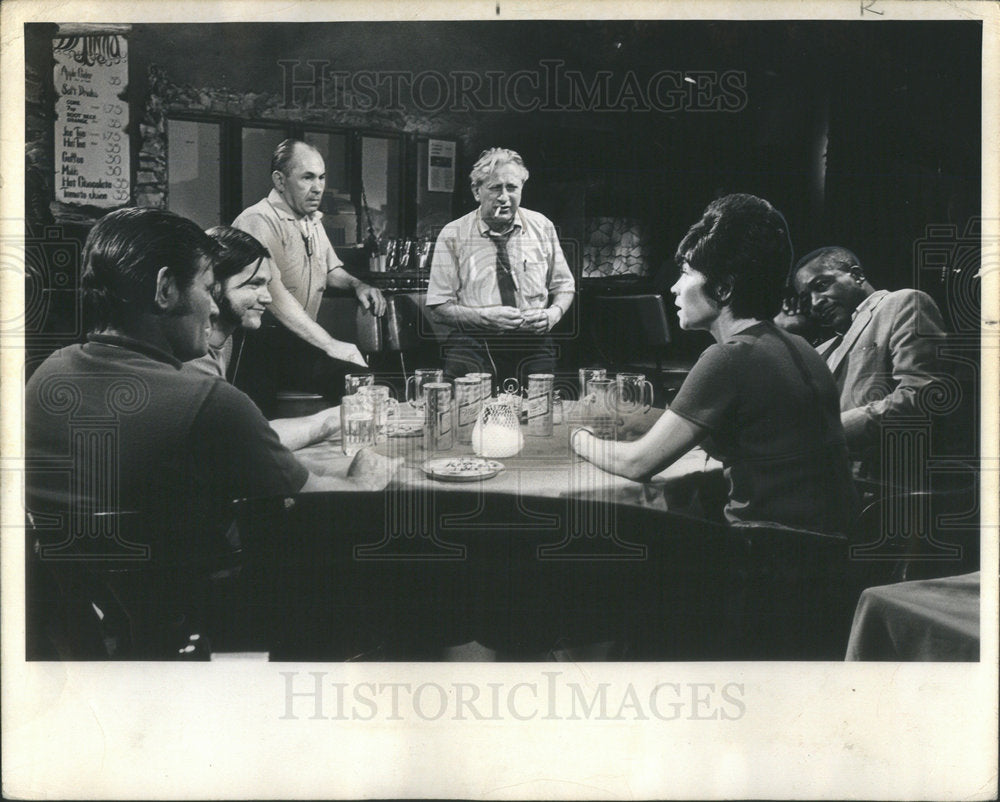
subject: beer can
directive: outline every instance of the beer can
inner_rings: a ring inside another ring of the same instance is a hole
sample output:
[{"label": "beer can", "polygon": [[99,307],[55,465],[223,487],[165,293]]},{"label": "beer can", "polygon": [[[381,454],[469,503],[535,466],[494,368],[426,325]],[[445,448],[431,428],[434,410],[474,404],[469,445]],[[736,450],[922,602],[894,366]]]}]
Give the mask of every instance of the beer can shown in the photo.
[{"label": "beer can", "polygon": [[455,437],[459,443],[471,443],[473,430],[481,405],[481,380],[473,376],[457,377],[454,381],[454,404],[456,409],[455,420]]},{"label": "beer can", "polygon": [[424,432],[424,446],[427,453],[452,449],[454,437],[452,415],[452,385],[445,382],[432,382],[424,385],[424,409],[425,413]]},{"label": "beer can", "polygon": [[529,374],[528,379],[527,406],[527,434],[535,436],[551,436],[553,432],[553,405],[552,401],[554,374]]},{"label": "beer can", "polygon": [[492,380],[492,374],[488,372],[472,372],[465,375],[470,378],[477,378],[480,382],[480,405],[491,398],[493,389]]}]

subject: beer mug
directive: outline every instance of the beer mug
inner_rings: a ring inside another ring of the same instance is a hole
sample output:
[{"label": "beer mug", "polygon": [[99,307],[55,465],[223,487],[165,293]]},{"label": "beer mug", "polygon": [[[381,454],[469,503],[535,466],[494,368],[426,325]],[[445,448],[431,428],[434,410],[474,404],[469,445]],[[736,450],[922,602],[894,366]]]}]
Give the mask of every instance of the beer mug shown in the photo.
[{"label": "beer mug", "polygon": [[[405,394],[406,400],[411,402],[415,407],[420,408],[424,406],[424,386],[429,383],[441,383],[443,380],[443,370],[439,369],[416,369],[413,376],[407,377]],[[411,396],[411,382],[413,388],[412,399]]]},{"label": "beer mug", "polygon": [[602,439],[609,439],[615,436],[617,416],[615,408],[615,381],[605,378],[592,378],[587,383],[587,393],[582,406],[581,412],[588,425],[593,428],[595,436]]},{"label": "beer mug", "polygon": [[341,417],[342,451],[347,456],[353,457],[361,448],[374,445],[375,441],[375,407],[374,400],[369,394],[358,393],[344,396],[341,401]]},{"label": "beer mug", "polygon": [[653,386],[646,378],[644,374],[634,373],[619,373],[616,377],[615,401],[617,410],[622,413],[647,412],[653,404]]},{"label": "beer mug", "polygon": [[390,387],[383,385],[372,385],[359,388],[359,394],[367,395],[372,398],[375,410],[375,443],[386,442],[388,435],[388,422],[390,417],[395,417],[398,412],[398,402],[392,397]]},{"label": "beer mug", "polygon": [[578,372],[580,387],[580,398],[582,399],[588,394],[588,384],[591,379],[607,379],[607,371],[603,368],[580,368]]},{"label": "beer mug", "polygon": [[345,374],[345,395],[349,395],[357,393],[360,388],[374,385],[374,374],[369,373],[367,374]]}]

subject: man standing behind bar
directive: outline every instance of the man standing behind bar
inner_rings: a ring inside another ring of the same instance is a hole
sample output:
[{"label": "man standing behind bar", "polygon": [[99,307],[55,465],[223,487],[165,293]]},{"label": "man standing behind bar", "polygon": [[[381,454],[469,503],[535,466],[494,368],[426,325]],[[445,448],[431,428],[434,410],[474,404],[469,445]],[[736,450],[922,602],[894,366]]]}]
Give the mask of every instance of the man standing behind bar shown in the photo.
[{"label": "man standing behind bar", "polygon": [[247,339],[249,349],[244,351],[243,376],[234,376],[234,381],[251,395],[269,418],[273,415],[276,393],[283,389],[310,390],[337,401],[342,391],[342,378],[352,365],[367,366],[356,345],[334,339],[316,320],[325,288],[353,289],[363,307],[380,317],[385,311],[385,301],[380,291],[348,273],[343,267],[321,223],[320,205],[327,180],[324,159],[314,147],[300,140],[286,139],[277,146],[271,162],[273,188],[267,197],[242,212],[232,225],[256,237],[271,254],[271,280],[268,288],[273,300],[260,333]]},{"label": "man standing behind bar", "polygon": [[480,207],[447,225],[440,234],[434,248],[426,303],[438,320],[452,328],[447,340],[445,373],[448,380],[469,372],[482,371],[493,373],[496,382],[514,376],[523,384],[530,372],[554,372],[556,364],[555,348],[549,333],[571,306],[576,288],[553,225],[544,215],[520,207],[522,187],[530,176],[518,152],[497,147],[483,152],[470,173],[472,193]]}]

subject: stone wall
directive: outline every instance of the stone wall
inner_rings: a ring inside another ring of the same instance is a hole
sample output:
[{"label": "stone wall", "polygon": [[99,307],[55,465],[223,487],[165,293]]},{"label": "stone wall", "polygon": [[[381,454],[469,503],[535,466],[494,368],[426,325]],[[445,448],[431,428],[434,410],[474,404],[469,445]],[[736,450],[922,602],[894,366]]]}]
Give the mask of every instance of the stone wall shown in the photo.
[{"label": "stone wall", "polygon": [[168,179],[167,170],[167,156],[166,117],[164,110],[164,97],[170,90],[170,85],[162,71],[153,66],[148,73],[148,91],[143,115],[138,124],[140,141],[137,167],[133,188],[133,195],[136,206],[166,208]]}]

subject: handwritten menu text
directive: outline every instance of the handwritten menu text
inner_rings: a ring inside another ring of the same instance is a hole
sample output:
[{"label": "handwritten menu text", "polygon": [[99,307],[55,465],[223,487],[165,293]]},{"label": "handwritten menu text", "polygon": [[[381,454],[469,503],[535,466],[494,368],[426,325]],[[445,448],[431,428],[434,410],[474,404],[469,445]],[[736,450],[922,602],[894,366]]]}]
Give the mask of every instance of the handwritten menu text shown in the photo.
[{"label": "handwritten menu text", "polygon": [[127,41],[123,35],[95,35],[54,39],[54,83],[57,96],[55,131],[55,184],[56,200],[65,203],[111,208],[127,205],[130,195],[130,150],[127,129],[129,118],[128,102],[120,98],[126,88],[128,75]]}]

